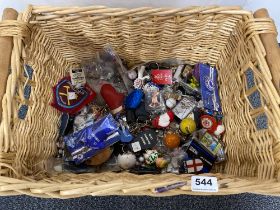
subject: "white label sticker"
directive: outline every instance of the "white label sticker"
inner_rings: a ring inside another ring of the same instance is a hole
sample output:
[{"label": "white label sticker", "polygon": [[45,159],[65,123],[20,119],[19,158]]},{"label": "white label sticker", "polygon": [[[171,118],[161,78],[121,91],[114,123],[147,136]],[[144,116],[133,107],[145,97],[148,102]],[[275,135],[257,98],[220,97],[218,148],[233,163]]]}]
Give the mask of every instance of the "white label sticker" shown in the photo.
[{"label": "white label sticker", "polygon": [[84,69],[79,68],[81,69],[73,69],[70,71],[71,81],[72,85],[78,88],[79,88],[85,85],[86,81],[85,74],[83,70]]},{"label": "white label sticker", "polygon": [[139,142],[138,141],[131,144],[131,145],[134,152],[136,152],[141,151],[141,147]]},{"label": "white label sticker", "polygon": [[69,100],[73,100],[77,98],[76,93],[74,92],[68,92],[68,98]]},{"label": "white label sticker", "polygon": [[191,187],[192,191],[203,192],[218,192],[218,186],[217,179],[216,177],[198,176],[192,176],[191,179]]}]

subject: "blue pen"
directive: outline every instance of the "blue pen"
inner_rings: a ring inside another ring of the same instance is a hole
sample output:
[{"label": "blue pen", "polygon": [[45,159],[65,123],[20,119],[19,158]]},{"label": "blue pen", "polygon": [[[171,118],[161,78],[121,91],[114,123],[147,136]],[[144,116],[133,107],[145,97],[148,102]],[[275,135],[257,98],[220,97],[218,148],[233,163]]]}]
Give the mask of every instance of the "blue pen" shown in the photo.
[{"label": "blue pen", "polygon": [[155,193],[162,193],[170,190],[179,188],[187,184],[186,182],[177,182],[173,184],[172,184],[162,187],[155,188],[153,191]]}]

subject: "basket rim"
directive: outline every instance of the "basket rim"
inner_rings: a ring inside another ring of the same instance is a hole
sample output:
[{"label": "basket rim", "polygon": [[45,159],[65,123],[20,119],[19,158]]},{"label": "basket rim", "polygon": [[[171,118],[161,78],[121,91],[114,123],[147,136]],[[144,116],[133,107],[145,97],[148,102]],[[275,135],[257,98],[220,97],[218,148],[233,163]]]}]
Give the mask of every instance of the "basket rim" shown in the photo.
[{"label": "basket rim", "polygon": [[139,12],[145,10],[147,10],[144,14],[156,13],[150,15],[167,15],[171,14],[176,13],[184,15],[184,14],[203,13],[218,13],[241,14],[252,14],[252,12],[248,10],[244,9],[240,6],[221,6],[217,5],[199,6],[173,7],[146,7],[146,6],[127,8],[129,7],[113,7],[100,5],[78,6],[62,6],[58,7],[54,6],[46,6],[42,5],[30,4],[29,7],[32,7],[32,13],[36,14],[49,12],[55,14],[62,14],[67,15],[76,12],[87,12],[96,10],[96,14],[102,14],[107,15],[111,13],[115,13],[117,15],[128,15],[132,13],[126,13],[127,11],[134,12]]},{"label": "basket rim", "polygon": [[36,15],[35,20],[32,20],[31,23],[35,23],[38,21],[43,21],[62,18],[64,20],[73,20],[82,17],[90,18],[97,17],[103,18],[106,17],[110,18],[123,17],[156,17],[179,16],[186,16],[196,14],[207,14],[214,13],[218,14],[239,15],[244,15],[248,16],[252,15],[252,12],[243,9],[239,6],[215,6],[217,5],[209,6],[190,6],[181,8],[177,7],[147,7],[125,8],[110,7],[97,5],[91,6],[74,7],[76,6],[65,7],[39,6],[34,5],[30,5],[27,10],[32,14],[30,15]]},{"label": "basket rim", "polygon": [[[142,175],[135,185],[135,178],[137,175],[126,172],[121,173],[120,176],[117,180],[111,180],[112,176],[116,177],[116,173],[110,172],[103,172],[105,173],[93,174],[79,174],[81,175],[66,173],[56,177],[36,181],[26,177],[22,177],[23,179],[12,178],[3,176],[0,176],[1,185],[0,188],[0,195],[13,195],[26,194],[34,197],[49,198],[55,198],[66,199],[79,197],[88,195],[99,196],[119,195],[120,196],[135,195],[139,196],[143,195],[148,196],[158,196],[187,195],[225,195],[247,193],[252,193],[266,195],[280,196],[279,190],[280,184],[276,179],[261,181],[253,177],[238,177],[231,175],[216,173],[218,174],[201,174],[204,176],[217,177],[218,179],[219,191],[215,193],[199,192],[193,192],[191,189],[191,178],[194,174],[175,175],[177,174],[161,174],[156,176]],[[187,184],[180,188],[158,194],[151,191],[155,188],[182,181],[186,182]],[[79,176],[85,179],[76,183],[74,181]]]}]

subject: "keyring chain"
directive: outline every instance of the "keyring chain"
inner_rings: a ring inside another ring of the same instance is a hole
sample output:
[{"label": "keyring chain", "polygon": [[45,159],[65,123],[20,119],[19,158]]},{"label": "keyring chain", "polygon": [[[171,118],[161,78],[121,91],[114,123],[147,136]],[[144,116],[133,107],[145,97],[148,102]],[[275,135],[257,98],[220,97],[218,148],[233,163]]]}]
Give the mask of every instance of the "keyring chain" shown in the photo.
[{"label": "keyring chain", "polygon": [[136,135],[135,134],[139,133],[139,131],[143,128],[147,126],[151,126],[149,125],[150,121],[148,119],[146,122],[142,123],[136,122],[132,124],[129,125],[129,130],[132,134]]}]

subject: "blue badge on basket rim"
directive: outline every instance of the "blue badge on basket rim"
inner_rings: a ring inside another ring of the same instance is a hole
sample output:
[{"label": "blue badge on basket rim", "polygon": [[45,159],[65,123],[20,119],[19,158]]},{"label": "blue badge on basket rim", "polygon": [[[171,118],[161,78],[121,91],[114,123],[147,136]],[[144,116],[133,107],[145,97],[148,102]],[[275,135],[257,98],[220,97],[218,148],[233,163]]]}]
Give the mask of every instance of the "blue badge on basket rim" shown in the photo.
[{"label": "blue badge on basket rim", "polygon": [[18,118],[21,119],[25,119],[26,115],[27,115],[28,107],[27,105],[21,105],[18,112]]},{"label": "blue badge on basket rim", "polygon": [[248,68],[245,72],[247,87],[247,89],[249,89],[255,86],[255,79],[253,70],[250,68]]},{"label": "blue badge on basket rim", "polygon": [[[24,120],[26,116],[28,111],[29,106],[25,104],[21,104],[23,105],[20,105],[20,107],[18,111],[18,118]],[[27,78],[31,80],[33,75],[33,71],[34,71],[30,65],[24,64],[23,69],[24,67],[24,77],[29,77]],[[24,97],[27,101],[30,97],[31,93],[31,86],[27,84],[27,86],[26,84],[23,91],[24,93]]]},{"label": "blue badge on basket rim", "polygon": [[31,86],[30,85],[26,85],[24,88],[24,98],[28,100],[30,98],[31,92]]},{"label": "blue badge on basket rim", "polygon": [[268,118],[266,114],[265,113],[258,115],[255,119],[255,123],[258,130],[267,129],[268,129]]}]

